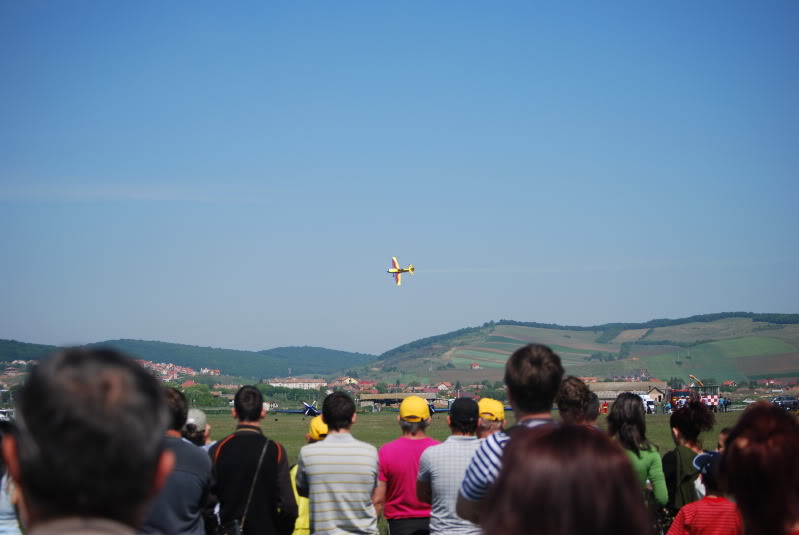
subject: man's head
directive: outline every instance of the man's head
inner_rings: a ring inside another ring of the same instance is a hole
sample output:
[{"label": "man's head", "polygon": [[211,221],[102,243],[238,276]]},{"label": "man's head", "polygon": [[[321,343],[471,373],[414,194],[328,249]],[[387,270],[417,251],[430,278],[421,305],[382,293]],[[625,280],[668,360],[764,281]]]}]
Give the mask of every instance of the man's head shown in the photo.
[{"label": "man's head", "polygon": [[210,426],[207,422],[207,415],[201,409],[192,408],[188,410],[187,419],[182,432],[182,437],[198,446],[205,445],[210,434]]},{"label": "man's head", "polygon": [[314,443],[325,439],[329,431],[327,424],[323,420],[322,416],[318,415],[311,419],[309,426],[309,430],[306,436],[307,443]]},{"label": "man's head", "polygon": [[424,432],[430,423],[430,410],[426,401],[418,396],[409,396],[402,401],[399,411],[399,423],[404,434],[409,434],[414,435],[420,432]]},{"label": "man's head", "polygon": [[586,413],[586,418],[585,423],[591,425],[595,424],[598,418],[600,410],[600,402],[598,396],[595,392],[590,392],[589,402]]},{"label": "man's head", "polygon": [[477,428],[479,417],[478,410],[479,412],[478,404],[473,399],[465,398],[458,398],[451,404],[448,420],[449,425],[453,433],[458,433],[466,435],[474,435]]},{"label": "man's head", "polygon": [[338,431],[350,429],[355,420],[355,404],[351,397],[344,392],[333,392],[327,396],[324,400],[322,408],[322,417],[325,424],[327,424],[329,431]]},{"label": "man's head", "polygon": [[591,399],[591,392],[583,381],[576,377],[572,376],[567,376],[561,383],[555,399],[562,421],[572,424],[584,424],[587,420],[588,409]]},{"label": "man's head", "polygon": [[115,520],[135,527],[141,522],[149,499],[163,484],[174,462],[173,453],[164,451],[164,436],[169,420],[163,392],[156,379],[132,360],[112,350],[79,348],[59,351],[44,361],[32,371],[17,400],[17,435],[3,440],[3,453],[12,476],[21,489],[30,525],[63,517],[97,517]]},{"label": "man's head", "polygon": [[717,450],[719,453],[723,453],[725,448],[727,439],[730,433],[731,429],[730,427],[725,427],[720,430],[717,442]]},{"label": "man's head", "polygon": [[172,387],[167,387],[165,390],[165,397],[170,417],[169,430],[181,432],[188,418],[188,404],[184,394],[178,390]]},{"label": "man's head", "polygon": [[520,412],[524,414],[533,414],[550,412],[564,372],[559,357],[546,346],[537,344],[530,344],[519,349],[512,354],[507,363],[504,378],[512,405]]},{"label": "man's head", "polygon": [[234,416],[241,422],[256,422],[261,420],[265,414],[265,410],[263,404],[263,396],[260,390],[253,386],[249,385],[245,385],[240,388],[235,395],[234,400]]},{"label": "man's head", "polygon": [[484,438],[498,431],[503,430],[506,423],[504,406],[500,401],[489,398],[481,398],[478,404],[479,416],[479,421],[477,433],[479,438]]}]

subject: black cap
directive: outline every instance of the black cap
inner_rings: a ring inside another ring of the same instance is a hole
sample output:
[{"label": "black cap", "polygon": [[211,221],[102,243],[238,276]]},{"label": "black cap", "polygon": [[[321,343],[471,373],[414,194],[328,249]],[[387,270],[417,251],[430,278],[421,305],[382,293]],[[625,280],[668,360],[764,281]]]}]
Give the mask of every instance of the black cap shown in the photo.
[{"label": "black cap", "polygon": [[722,455],[718,452],[705,452],[696,456],[693,461],[693,465],[702,475],[702,481],[707,490],[719,490],[718,471]]},{"label": "black cap", "polygon": [[468,398],[459,398],[453,402],[450,408],[450,418],[453,423],[468,424],[476,424],[479,414],[478,403],[472,399]]}]

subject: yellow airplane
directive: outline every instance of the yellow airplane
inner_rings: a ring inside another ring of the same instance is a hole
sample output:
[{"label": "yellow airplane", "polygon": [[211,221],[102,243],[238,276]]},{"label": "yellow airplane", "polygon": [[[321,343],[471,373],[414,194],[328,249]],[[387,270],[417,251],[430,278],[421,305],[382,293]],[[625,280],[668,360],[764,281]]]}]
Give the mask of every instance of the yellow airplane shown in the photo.
[{"label": "yellow airplane", "polygon": [[397,259],[397,257],[392,257],[392,267],[386,271],[393,276],[396,282],[396,285],[401,285],[401,273],[409,273],[414,276],[415,268],[411,263],[407,268],[401,268]]}]

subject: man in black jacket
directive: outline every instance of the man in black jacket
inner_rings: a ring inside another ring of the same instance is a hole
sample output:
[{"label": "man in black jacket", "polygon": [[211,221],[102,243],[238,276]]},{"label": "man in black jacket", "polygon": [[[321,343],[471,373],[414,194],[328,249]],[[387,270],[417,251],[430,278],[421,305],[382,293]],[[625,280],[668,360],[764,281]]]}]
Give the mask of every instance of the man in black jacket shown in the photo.
[{"label": "man in black jacket", "polygon": [[[264,436],[260,423],[265,414],[262,392],[252,386],[244,386],[235,394],[233,415],[240,422],[234,433],[219,441],[209,450],[216,479],[214,490],[220,504],[220,520],[223,526],[237,520],[245,533],[256,533],[266,535],[288,535],[292,533],[297,515],[297,507],[289,477],[289,469],[285,451],[281,444]],[[260,470],[255,473],[260,462]]]}]

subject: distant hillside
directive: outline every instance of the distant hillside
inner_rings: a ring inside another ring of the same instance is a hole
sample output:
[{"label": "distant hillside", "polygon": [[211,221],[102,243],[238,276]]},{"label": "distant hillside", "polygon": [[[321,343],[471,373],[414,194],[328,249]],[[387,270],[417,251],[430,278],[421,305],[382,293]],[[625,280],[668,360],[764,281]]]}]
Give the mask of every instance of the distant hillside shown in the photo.
[{"label": "distant hillside", "polygon": [[[314,347],[285,347],[256,352],[222,349],[152,341],[122,339],[100,342],[88,345],[115,348],[137,358],[158,362],[167,362],[190,367],[198,370],[203,367],[221,369],[223,374],[259,378],[288,375],[289,367],[293,375],[313,374],[326,375],[342,369],[364,365],[374,360],[376,356]],[[53,350],[54,346],[31,344],[7,340],[0,340],[0,360],[8,361],[20,359],[27,360],[40,358]]]},{"label": "distant hillside", "polygon": [[634,375],[642,370],[661,379],[680,377],[686,379],[689,374],[719,380],[743,380],[799,376],[799,314],[765,314],[734,312],[703,315],[677,319],[662,319],[639,323],[614,323],[585,327],[502,320],[415,341],[383,353],[373,365],[377,368],[372,375],[386,381],[396,380],[429,382],[440,380],[475,382],[501,379],[505,362],[511,353],[526,343],[542,343],[551,346],[561,357],[569,374],[603,377]]}]

